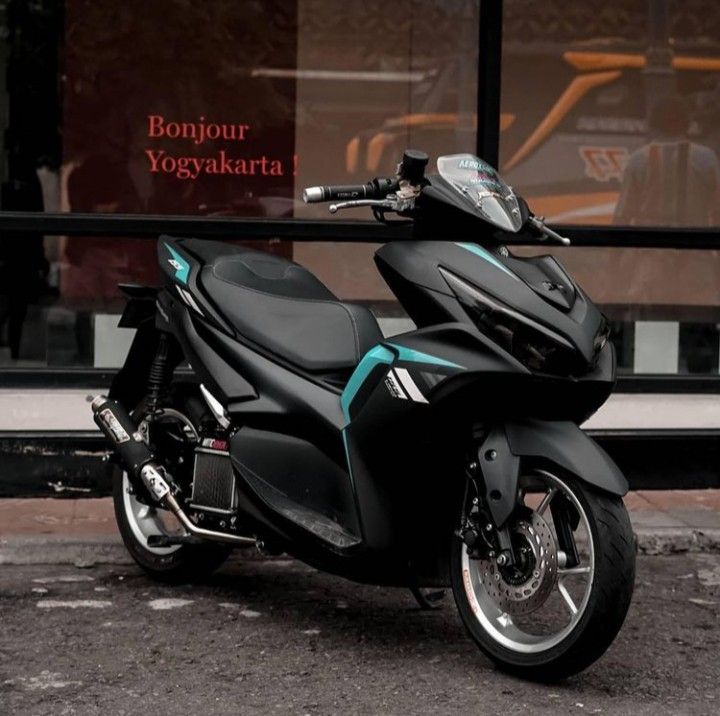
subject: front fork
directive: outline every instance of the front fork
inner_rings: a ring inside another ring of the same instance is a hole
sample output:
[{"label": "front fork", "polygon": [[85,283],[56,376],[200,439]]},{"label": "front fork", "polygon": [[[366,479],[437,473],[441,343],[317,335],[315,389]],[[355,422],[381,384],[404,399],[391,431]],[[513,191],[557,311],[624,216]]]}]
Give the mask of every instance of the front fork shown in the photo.
[{"label": "front fork", "polygon": [[[529,507],[523,505],[523,495],[519,486],[520,458],[511,452],[503,427],[497,427],[486,434],[473,450],[473,454],[466,468],[466,482],[461,525],[457,533],[466,545],[470,557],[476,559],[494,559],[499,567],[513,567],[519,562],[512,540],[512,528],[521,510],[530,511]],[[559,550],[565,554],[565,566],[571,568],[580,563],[573,533],[578,526],[579,514],[562,495],[555,495],[550,503],[550,510],[555,526]]]},{"label": "front fork", "polygon": [[466,483],[461,526],[457,533],[467,547],[468,555],[474,559],[495,559],[499,566],[513,565],[516,560],[509,526],[511,521],[509,519],[500,527],[495,523],[489,507],[488,491],[484,483],[477,461],[471,461],[466,470]]}]

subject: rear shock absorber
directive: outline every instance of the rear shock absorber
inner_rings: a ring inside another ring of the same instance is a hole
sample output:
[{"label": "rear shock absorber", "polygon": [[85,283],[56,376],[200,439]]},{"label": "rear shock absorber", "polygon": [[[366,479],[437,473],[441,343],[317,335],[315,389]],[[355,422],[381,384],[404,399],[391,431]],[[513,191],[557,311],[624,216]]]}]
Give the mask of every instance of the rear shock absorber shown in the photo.
[{"label": "rear shock absorber", "polygon": [[158,410],[161,400],[165,397],[172,378],[172,369],[169,364],[170,344],[170,340],[168,334],[164,332],[160,332],[157,350],[148,375],[148,397],[147,408],[150,415],[154,414]]}]

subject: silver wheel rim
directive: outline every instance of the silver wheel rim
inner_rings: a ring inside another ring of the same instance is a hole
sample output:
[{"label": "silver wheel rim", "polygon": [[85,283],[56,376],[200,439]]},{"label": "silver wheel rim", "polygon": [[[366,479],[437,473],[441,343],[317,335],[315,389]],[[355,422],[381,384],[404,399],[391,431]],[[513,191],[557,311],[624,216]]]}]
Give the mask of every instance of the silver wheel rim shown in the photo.
[{"label": "silver wheel rim", "polygon": [[[127,522],[136,540],[143,548],[152,553],[159,556],[169,555],[179,550],[182,545],[173,545],[166,547],[152,547],[147,544],[149,536],[167,536],[176,532],[164,522],[165,512],[144,504],[137,500],[126,472],[124,471],[122,481],[123,504]],[[166,517],[170,517],[169,512]]]},{"label": "silver wheel rim", "polygon": [[[525,477],[535,482],[539,480],[547,487],[535,511],[541,515],[545,514],[552,500],[560,490],[577,510],[580,516],[578,528],[583,527],[586,535],[583,553],[577,566],[570,569],[558,567],[556,582],[548,603],[554,594],[559,595],[559,604],[564,606],[568,618],[566,623],[556,630],[540,634],[529,631],[498,605],[484,586],[482,577],[483,561],[469,558],[465,545],[460,541],[462,575],[465,593],[474,616],[484,631],[500,645],[515,652],[529,654],[547,651],[561,642],[575,629],[586,610],[593,587],[595,562],[593,538],[587,514],[575,495],[565,483],[555,476],[544,471],[537,471]],[[582,580],[582,585],[572,584],[575,580]]]}]

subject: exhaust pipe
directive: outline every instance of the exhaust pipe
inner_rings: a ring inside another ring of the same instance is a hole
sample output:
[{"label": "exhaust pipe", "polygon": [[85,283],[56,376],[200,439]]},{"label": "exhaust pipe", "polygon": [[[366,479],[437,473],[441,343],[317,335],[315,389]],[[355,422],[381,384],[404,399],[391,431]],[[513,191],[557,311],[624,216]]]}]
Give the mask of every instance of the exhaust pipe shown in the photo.
[{"label": "exhaust pipe", "polygon": [[141,481],[153,498],[175,515],[182,526],[192,535],[203,539],[228,543],[240,546],[251,546],[257,542],[254,538],[238,536],[197,527],[188,517],[172,493],[170,486],[164,475],[164,469],[157,464],[155,457],[146,444],[129,414],[120,404],[103,396],[97,396],[91,403],[95,423],[110,441],[123,466],[128,470],[132,482]]},{"label": "exhaust pipe", "polygon": [[190,520],[173,495],[167,482],[154,464],[148,462],[141,470],[140,475],[143,482],[154,497],[163,505],[172,512],[184,528],[192,535],[204,539],[244,546],[251,546],[256,544],[256,539],[218,532],[198,527]]}]

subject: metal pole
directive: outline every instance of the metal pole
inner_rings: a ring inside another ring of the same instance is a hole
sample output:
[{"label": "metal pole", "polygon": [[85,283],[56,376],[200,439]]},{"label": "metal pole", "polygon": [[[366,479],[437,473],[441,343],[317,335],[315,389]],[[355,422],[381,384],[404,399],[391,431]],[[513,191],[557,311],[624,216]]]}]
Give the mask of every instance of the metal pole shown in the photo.
[{"label": "metal pole", "polygon": [[674,52],[670,43],[670,0],[648,0],[647,4],[648,20],[648,46],[646,52],[646,62],[643,71],[646,102],[646,116],[648,116],[653,104],[659,97],[666,96],[673,93],[675,89],[675,74],[672,64]]},{"label": "metal pole", "polygon": [[480,0],[479,26],[478,31],[479,55],[477,99],[477,154],[495,167],[499,164],[499,127],[501,88],[502,28],[503,5],[502,0]]}]

